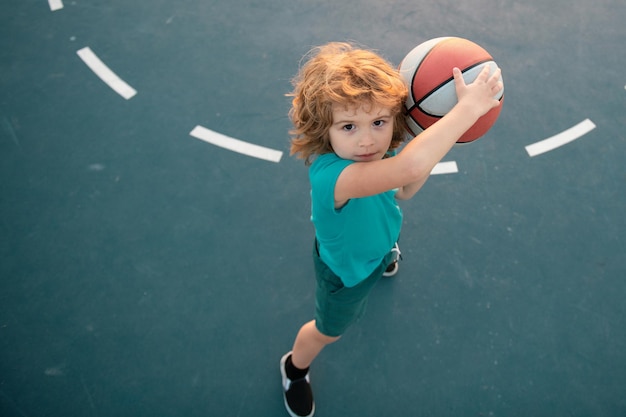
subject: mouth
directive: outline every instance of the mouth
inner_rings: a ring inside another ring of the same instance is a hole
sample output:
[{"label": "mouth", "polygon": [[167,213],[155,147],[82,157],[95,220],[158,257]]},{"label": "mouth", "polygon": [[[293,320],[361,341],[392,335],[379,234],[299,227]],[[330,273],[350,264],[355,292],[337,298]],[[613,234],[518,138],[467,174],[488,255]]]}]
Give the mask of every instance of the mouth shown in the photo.
[{"label": "mouth", "polygon": [[357,158],[362,159],[370,159],[374,158],[377,154],[375,151],[374,153],[372,153],[356,155]]}]

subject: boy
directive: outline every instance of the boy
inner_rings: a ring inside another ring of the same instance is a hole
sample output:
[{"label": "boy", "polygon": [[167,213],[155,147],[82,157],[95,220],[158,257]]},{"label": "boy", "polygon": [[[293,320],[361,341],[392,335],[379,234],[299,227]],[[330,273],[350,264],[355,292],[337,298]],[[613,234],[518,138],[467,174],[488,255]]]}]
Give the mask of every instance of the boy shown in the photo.
[{"label": "boy", "polygon": [[477,119],[499,103],[494,97],[502,87],[499,70],[490,76],[488,68],[481,72],[473,83],[466,85],[458,68],[453,69],[458,103],[447,115],[407,144],[400,152],[395,153],[405,135],[402,107],[408,90],[402,78],[392,66],[375,53],[344,43],[331,43],[316,49],[294,80],[293,100],[290,116],[294,126],[291,151],[310,165],[312,216],[316,236],[313,254],[317,281],[315,319],[303,325],[297,334],[292,350],[283,356],[280,363],[286,409],[292,417],[313,416],[315,409],[309,378],[309,366],[325,346],[338,340],[348,327],[359,319],[364,312],[370,290],[382,275],[395,273],[399,251],[397,244],[403,215],[395,200],[409,199],[423,186],[434,166],[443,158],[463,133],[475,123]]}]

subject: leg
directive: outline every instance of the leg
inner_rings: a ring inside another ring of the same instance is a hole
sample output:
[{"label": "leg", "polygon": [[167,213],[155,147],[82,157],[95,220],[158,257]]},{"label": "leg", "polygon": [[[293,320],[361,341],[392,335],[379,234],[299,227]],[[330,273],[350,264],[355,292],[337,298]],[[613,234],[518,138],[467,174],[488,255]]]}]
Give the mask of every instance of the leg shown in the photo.
[{"label": "leg", "polygon": [[285,405],[289,414],[293,417],[312,417],[315,411],[315,406],[309,380],[309,366],[322,349],[328,344],[335,341],[340,337],[331,337],[324,335],[318,331],[313,320],[303,325],[297,335],[292,352],[284,355],[280,363],[283,385],[283,390]]},{"label": "leg", "polygon": [[292,362],[298,369],[307,369],[313,361],[326,345],[330,344],[338,340],[341,336],[335,337],[327,336],[323,334],[316,328],[314,319],[302,326],[298,334],[294,343],[292,357]]}]

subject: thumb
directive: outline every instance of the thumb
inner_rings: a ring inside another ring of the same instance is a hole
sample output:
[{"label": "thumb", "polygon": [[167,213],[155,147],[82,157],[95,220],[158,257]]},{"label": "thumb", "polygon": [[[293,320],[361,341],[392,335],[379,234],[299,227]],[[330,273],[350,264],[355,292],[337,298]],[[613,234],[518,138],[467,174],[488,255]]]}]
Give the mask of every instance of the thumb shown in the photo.
[{"label": "thumb", "polygon": [[465,82],[462,76],[462,72],[461,71],[458,67],[454,67],[452,71],[453,71],[454,82],[456,87],[464,86]]},{"label": "thumb", "polygon": [[465,93],[466,89],[466,84],[461,71],[458,67],[454,67],[453,70],[454,83],[455,87],[455,91],[457,96],[457,100],[461,98]]}]

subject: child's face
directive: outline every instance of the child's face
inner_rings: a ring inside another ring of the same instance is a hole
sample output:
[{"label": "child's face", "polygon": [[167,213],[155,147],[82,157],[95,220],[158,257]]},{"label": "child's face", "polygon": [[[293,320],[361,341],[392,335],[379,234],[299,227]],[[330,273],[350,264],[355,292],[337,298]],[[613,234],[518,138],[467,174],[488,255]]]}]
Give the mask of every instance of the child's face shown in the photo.
[{"label": "child's face", "polygon": [[335,153],[343,159],[351,160],[359,162],[367,162],[382,159],[388,150],[393,136],[393,117],[391,109],[377,105],[345,108],[347,107],[337,105],[333,105],[333,123],[329,130],[330,142]]}]

